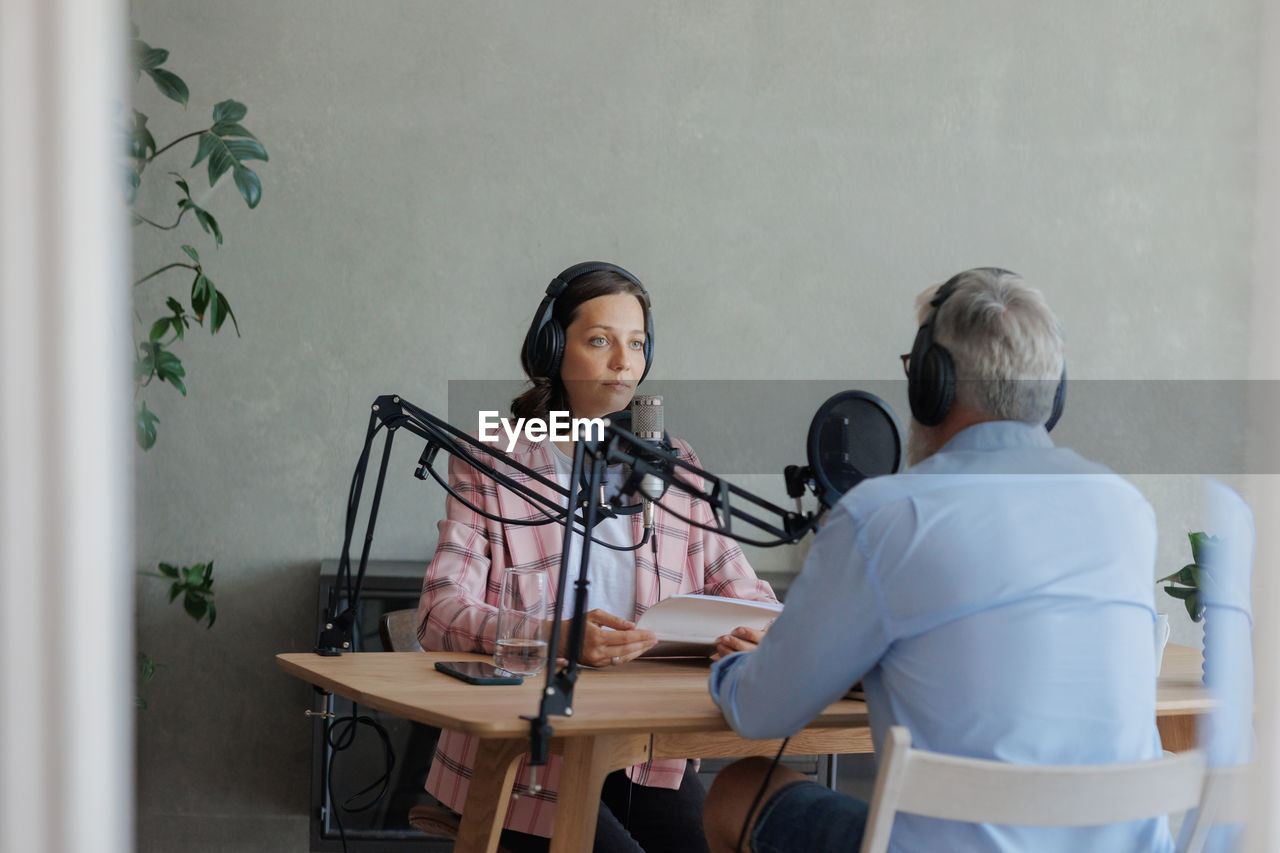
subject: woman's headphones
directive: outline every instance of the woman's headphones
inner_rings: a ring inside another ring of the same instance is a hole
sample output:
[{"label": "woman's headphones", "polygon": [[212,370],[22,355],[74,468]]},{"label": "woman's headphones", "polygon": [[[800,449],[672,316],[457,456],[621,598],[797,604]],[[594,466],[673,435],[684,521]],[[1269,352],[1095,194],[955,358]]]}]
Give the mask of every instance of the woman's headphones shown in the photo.
[{"label": "woman's headphones", "polygon": [[564,352],[566,338],[565,329],[554,315],[556,299],[580,276],[597,271],[608,271],[620,275],[637,286],[645,298],[645,339],[643,347],[645,366],[639,381],[643,381],[650,369],[654,350],[654,336],[651,303],[648,293],[637,278],[621,267],[605,262],[584,262],[569,267],[554,278],[547,287],[545,296],[535,314],[524,342],[523,358],[524,366],[531,376],[558,377]]},{"label": "woman's headphones", "polygon": [[[941,305],[954,293],[963,277],[972,272],[983,271],[999,275],[1017,275],[1008,270],[992,267],[982,267],[957,274],[941,286],[930,301],[930,311],[917,331],[910,356],[908,371],[908,396],[913,417],[924,426],[936,426],[945,419],[953,402],[956,382],[953,360],[946,348],[933,341],[933,329]],[[1065,363],[1054,397],[1052,412],[1044,425],[1047,430],[1052,430],[1061,416],[1065,404],[1066,382]]]}]

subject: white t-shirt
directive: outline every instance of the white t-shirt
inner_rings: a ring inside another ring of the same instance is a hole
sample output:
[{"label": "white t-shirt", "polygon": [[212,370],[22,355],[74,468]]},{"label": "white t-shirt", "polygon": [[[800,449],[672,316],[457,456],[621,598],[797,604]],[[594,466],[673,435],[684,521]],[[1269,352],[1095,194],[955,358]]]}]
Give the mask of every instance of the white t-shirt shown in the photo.
[{"label": "white t-shirt", "polygon": [[[588,569],[588,600],[583,612],[598,608],[630,621],[635,618],[636,592],[636,573],[634,550],[618,551],[599,544],[605,542],[616,547],[633,548],[635,544],[630,516],[601,519],[594,529]],[[581,534],[574,532],[569,551],[569,570],[561,619],[571,618],[576,598],[576,584],[582,544]],[[551,443],[557,482],[567,489],[572,471],[572,459]],[[615,465],[606,470],[605,495],[618,494],[623,480],[623,466]]]}]

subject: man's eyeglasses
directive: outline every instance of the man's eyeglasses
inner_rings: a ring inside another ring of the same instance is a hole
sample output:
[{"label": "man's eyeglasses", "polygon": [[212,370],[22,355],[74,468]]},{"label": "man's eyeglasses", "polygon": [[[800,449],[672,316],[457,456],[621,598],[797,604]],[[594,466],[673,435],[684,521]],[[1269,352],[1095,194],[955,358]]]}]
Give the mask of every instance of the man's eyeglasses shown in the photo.
[{"label": "man's eyeglasses", "polygon": [[902,362],[904,373],[910,379],[910,364],[911,354],[907,353],[900,356]]}]

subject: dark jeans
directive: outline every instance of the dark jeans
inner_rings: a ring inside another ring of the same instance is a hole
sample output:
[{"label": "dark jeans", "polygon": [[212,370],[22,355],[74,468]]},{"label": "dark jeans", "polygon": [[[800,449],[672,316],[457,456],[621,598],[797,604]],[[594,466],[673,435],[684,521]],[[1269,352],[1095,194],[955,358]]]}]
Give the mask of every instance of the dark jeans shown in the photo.
[{"label": "dark jeans", "polygon": [[[702,829],[702,807],[706,791],[689,763],[678,790],[648,787],[631,783],[622,770],[607,775],[603,785],[593,849],[595,853],[707,853],[708,848]],[[546,853],[550,844],[547,838],[504,829],[501,836],[501,844],[514,853]]]},{"label": "dark jeans", "polygon": [[761,807],[749,844],[752,853],[841,853],[859,848],[863,837],[869,809],[865,802],[837,792],[811,781],[795,781],[779,789]]}]

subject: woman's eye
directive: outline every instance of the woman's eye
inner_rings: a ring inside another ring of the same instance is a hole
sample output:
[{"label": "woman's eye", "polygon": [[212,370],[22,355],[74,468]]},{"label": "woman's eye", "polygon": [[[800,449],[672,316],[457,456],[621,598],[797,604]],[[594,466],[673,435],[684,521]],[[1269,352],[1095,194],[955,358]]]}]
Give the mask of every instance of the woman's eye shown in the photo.
[{"label": "woman's eye", "polygon": [[644,340],[634,340],[630,342],[631,348],[635,350],[642,350],[644,345]]},{"label": "woman's eye", "polygon": [[607,339],[602,336],[595,336],[590,339],[589,342],[592,346],[604,346],[608,344]]}]

